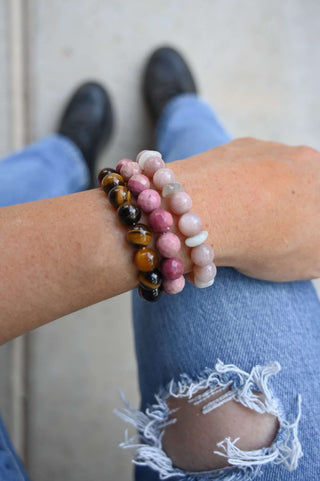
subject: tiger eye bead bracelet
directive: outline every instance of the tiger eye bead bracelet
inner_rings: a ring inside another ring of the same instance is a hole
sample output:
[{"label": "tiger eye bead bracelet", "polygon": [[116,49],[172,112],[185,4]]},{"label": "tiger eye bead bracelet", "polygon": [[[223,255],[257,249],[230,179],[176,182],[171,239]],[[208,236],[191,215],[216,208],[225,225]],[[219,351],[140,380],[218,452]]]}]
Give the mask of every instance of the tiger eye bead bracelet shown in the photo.
[{"label": "tiger eye bead bracelet", "polygon": [[[131,202],[132,198],[131,191],[128,189],[126,179],[118,172],[125,168],[129,163],[133,162],[129,159],[123,159],[118,164],[116,169],[109,168],[105,168],[100,171],[97,177],[98,183],[106,194],[110,202],[117,210],[119,220],[128,227],[127,236],[127,241],[137,249],[135,256],[135,263],[139,271],[139,293],[142,298],[150,302],[154,302],[160,298],[162,291],[162,277],[160,271],[157,269],[159,265],[159,257],[156,251],[148,246],[152,239],[152,233],[147,225],[139,223],[142,213],[140,207]],[[137,169],[132,169],[132,172],[137,172]]]}]

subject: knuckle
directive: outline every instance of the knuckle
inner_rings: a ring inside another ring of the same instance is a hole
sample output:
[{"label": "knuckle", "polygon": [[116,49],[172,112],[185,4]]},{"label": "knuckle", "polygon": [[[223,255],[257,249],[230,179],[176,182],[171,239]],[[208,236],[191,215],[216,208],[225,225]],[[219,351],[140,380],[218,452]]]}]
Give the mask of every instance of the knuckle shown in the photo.
[{"label": "knuckle", "polygon": [[296,152],[299,158],[306,159],[316,157],[314,156],[320,157],[320,156],[319,152],[315,149],[306,145],[302,145],[295,147]]}]

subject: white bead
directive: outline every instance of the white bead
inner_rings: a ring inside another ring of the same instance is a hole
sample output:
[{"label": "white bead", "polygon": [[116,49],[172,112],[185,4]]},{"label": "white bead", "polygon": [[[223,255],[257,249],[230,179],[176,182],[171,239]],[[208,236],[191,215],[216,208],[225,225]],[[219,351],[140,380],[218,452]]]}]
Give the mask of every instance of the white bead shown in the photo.
[{"label": "white bead", "polygon": [[140,156],[140,157],[138,162],[142,169],[143,169],[145,163],[148,158],[152,156],[162,158],[162,157],[161,153],[157,151],[147,150]]},{"label": "white bead", "polygon": [[208,237],[208,232],[206,231],[201,231],[201,232],[191,237],[189,237],[185,240],[185,244],[189,247],[195,247],[205,242]]},{"label": "white bead", "polygon": [[194,281],[194,285],[199,288],[206,288],[212,286],[214,282],[214,279],[213,279],[209,281],[205,282],[199,281],[195,276]]},{"label": "white bead", "polygon": [[181,183],[177,182],[170,182],[165,185],[162,190],[162,196],[165,198],[167,198],[174,194],[178,192],[182,192],[183,191],[183,187]]}]

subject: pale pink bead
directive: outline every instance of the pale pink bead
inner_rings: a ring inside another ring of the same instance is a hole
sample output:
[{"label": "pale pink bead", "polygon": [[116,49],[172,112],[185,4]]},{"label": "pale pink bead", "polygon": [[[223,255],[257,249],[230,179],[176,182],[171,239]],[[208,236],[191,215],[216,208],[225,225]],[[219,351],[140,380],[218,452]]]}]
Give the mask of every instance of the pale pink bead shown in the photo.
[{"label": "pale pink bead", "polygon": [[212,248],[207,244],[202,244],[193,248],[191,251],[191,258],[194,264],[198,266],[204,266],[211,263],[213,261],[214,257],[214,252]]},{"label": "pale pink bead", "polygon": [[163,286],[164,290],[167,294],[172,295],[176,294],[180,292],[184,289],[185,285],[185,279],[183,275],[182,275],[177,279],[173,280],[165,279],[163,281]]},{"label": "pale pink bead", "polygon": [[179,192],[174,194],[173,195],[173,196],[169,198],[169,202],[170,208],[172,212],[178,215],[182,215],[190,210],[192,206],[192,202],[191,198],[187,193],[183,192]]},{"label": "pale pink bead", "polygon": [[151,188],[150,187],[150,182],[147,176],[146,176],[142,174],[136,174],[131,177],[128,182],[128,187],[132,194],[136,196],[140,194],[143,190]]},{"label": "pale pink bead", "polygon": [[156,171],[160,169],[165,167],[165,164],[162,158],[156,156],[152,156],[148,158],[144,164],[144,172],[148,177],[152,178],[152,177]]},{"label": "pale pink bead", "polygon": [[120,170],[120,173],[125,180],[129,180],[133,175],[141,174],[142,170],[140,166],[137,162],[127,162],[123,164]]},{"label": "pale pink bead", "polygon": [[143,150],[139,152],[136,158],[136,162],[139,162],[140,158],[144,152],[148,151],[147,150]]},{"label": "pale pink bead", "polygon": [[173,224],[173,218],[171,214],[167,211],[163,209],[156,209],[151,212],[151,213],[148,218],[149,226],[154,232],[158,232],[160,233],[169,231]]},{"label": "pale pink bead", "polygon": [[172,170],[167,168],[160,168],[160,169],[156,171],[153,177],[153,182],[155,186],[158,190],[162,190],[162,189],[167,183],[176,181],[175,180],[175,176]]},{"label": "pale pink bead", "polygon": [[117,163],[117,164],[115,169],[117,173],[120,173],[122,166],[127,163],[134,162],[131,159],[125,158],[121,160]]},{"label": "pale pink bead", "polygon": [[149,213],[156,209],[160,207],[161,203],[161,197],[157,191],[153,189],[146,189],[140,193],[137,200],[137,204],[145,213]]},{"label": "pale pink bead", "polygon": [[157,240],[156,245],[159,252],[162,256],[167,258],[174,257],[177,255],[181,247],[181,243],[179,237],[171,232],[169,232],[162,234]]},{"label": "pale pink bead", "polygon": [[200,217],[196,214],[194,213],[186,213],[181,216],[178,223],[179,229],[181,233],[187,237],[193,236],[197,234],[201,231],[202,227],[202,221]]},{"label": "pale pink bead", "polygon": [[215,264],[212,262],[202,267],[194,265],[193,269],[193,273],[195,278],[202,282],[206,282],[210,281],[215,278],[217,271]]}]

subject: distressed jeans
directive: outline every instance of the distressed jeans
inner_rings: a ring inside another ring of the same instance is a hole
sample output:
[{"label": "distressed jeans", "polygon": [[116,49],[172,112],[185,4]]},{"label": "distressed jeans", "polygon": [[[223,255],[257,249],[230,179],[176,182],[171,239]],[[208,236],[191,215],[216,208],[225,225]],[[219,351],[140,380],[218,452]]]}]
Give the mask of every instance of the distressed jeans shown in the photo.
[{"label": "distressed jeans", "polygon": [[[174,296],[164,295],[155,305],[144,302],[133,291],[133,314],[141,396],[140,412],[129,405],[119,414],[138,429],[140,438],[126,439],[121,446],[135,450],[136,481],[156,481],[160,479],[203,480],[250,480],[256,477],[262,481],[319,480],[320,466],[319,448],[320,444],[320,307],[318,298],[311,282],[273,283],[247,278],[231,268],[219,268],[214,286],[203,290],[195,288],[187,282],[183,292]],[[278,417],[280,427],[272,446],[254,452],[242,452],[234,439],[221,440],[220,446],[212,448],[228,458],[231,467],[210,472],[188,473],[174,466],[162,449],[161,434],[170,414],[166,403],[168,396],[187,397],[191,394],[203,408],[203,415],[231,399],[259,412],[270,412]],[[60,136],[53,135],[0,162],[0,206],[80,191],[89,182],[89,176],[80,153],[72,143]],[[194,95],[182,95],[170,102],[161,116],[157,130],[158,148],[167,162],[184,158],[229,141],[230,137],[221,124],[211,107]],[[4,426],[0,421],[0,481],[19,481],[28,479],[9,442]],[[228,395],[214,403],[195,395],[207,388],[210,395],[228,387]],[[260,403],[256,391],[263,392],[265,401]]]},{"label": "distressed jeans", "polygon": [[[156,481],[160,479],[203,480],[250,480],[256,478],[262,481],[315,481],[320,477],[320,304],[312,283],[308,281],[279,283],[268,282],[249,278],[230,268],[219,268],[213,287],[199,289],[187,282],[184,291],[174,296],[165,295],[155,304],[144,302],[135,291],[133,297],[133,317],[141,399],[140,412],[128,405],[119,415],[138,429],[139,437],[127,438],[122,444],[122,448],[135,450],[136,481]],[[171,396],[188,398],[192,395],[193,403],[202,406],[203,416],[232,399],[260,413],[270,413],[277,416],[280,428],[272,445],[261,450],[244,452],[238,449],[236,439],[221,439],[220,447],[212,446],[212,451],[217,451],[229,461],[230,467],[203,473],[186,472],[174,466],[162,448],[161,435],[169,418],[167,399]],[[157,146],[166,162],[185,158],[229,141],[230,137],[221,124],[211,107],[193,95],[182,95],[170,102],[161,116],[157,131]],[[219,397],[213,402],[200,395],[206,387],[210,396],[216,393]],[[264,403],[256,396],[256,391],[264,394]],[[219,396],[219,391],[225,392],[228,387],[227,395]]]}]

